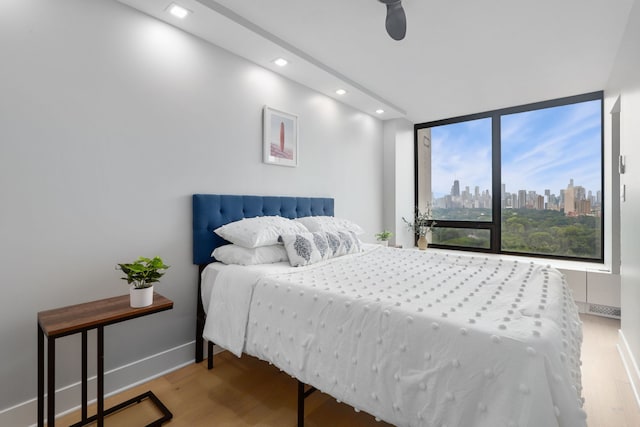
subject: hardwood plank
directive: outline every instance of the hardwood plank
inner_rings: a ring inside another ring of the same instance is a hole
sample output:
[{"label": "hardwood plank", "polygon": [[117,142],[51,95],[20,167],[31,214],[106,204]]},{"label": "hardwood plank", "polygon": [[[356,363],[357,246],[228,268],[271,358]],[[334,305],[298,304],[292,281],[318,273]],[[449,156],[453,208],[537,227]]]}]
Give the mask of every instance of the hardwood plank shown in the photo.
[{"label": "hardwood plank", "polygon": [[[216,367],[210,371],[206,369],[206,363],[190,365],[110,398],[106,402],[107,407],[151,389],[175,415],[169,425],[175,427],[208,427],[213,425],[235,427],[258,426],[269,427],[296,426],[296,381],[273,366],[248,356],[239,359],[228,353],[222,353],[216,356]],[[640,427],[640,412],[616,348],[619,320],[582,315],[584,337],[582,359],[583,392],[589,427]],[[305,423],[307,427],[335,426],[340,427],[382,427],[390,424],[379,422],[364,412],[356,413],[350,406],[338,403],[330,396],[317,392],[307,398]],[[127,427],[142,425],[158,416],[148,408],[137,411],[128,409],[119,414],[117,422],[114,417],[109,417],[105,424]],[[80,418],[79,413],[66,416],[61,421],[61,425],[68,425]]]},{"label": "hardwood plank", "polygon": [[640,409],[636,401],[619,354],[616,347],[618,330],[620,326],[619,320],[589,315],[580,315],[583,322],[582,371],[583,395],[585,399],[584,407],[588,415],[587,419],[589,427],[635,427],[640,426]]}]

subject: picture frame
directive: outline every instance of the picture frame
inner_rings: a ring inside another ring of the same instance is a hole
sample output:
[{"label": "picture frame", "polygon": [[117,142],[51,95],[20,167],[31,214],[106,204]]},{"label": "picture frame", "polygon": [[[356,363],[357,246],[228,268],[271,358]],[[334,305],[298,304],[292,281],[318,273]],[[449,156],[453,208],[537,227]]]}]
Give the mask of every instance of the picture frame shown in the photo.
[{"label": "picture frame", "polygon": [[298,167],[298,117],[294,114],[289,113],[265,106],[263,110],[263,161],[268,164],[292,167]]}]

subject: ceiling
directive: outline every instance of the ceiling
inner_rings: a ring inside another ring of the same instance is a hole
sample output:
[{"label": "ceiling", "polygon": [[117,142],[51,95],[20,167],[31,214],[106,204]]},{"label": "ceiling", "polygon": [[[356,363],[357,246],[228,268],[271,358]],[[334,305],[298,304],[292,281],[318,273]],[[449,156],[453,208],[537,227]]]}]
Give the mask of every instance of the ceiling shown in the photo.
[{"label": "ceiling", "polygon": [[[384,30],[385,6],[377,0],[117,0],[200,37],[300,83],[363,111],[383,119],[403,117],[417,123],[605,89],[634,0],[448,0],[402,0],[407,17],[407,35],[403,41],[393,41]],[[194,12],[182,20],[172,17],[166,10],[172,1]],[[282,69],[271,62],[279,56],[291,61]],[[348,92],[340,97],[334,92],[340,87]],[[376,116],[375,109],[386,111]]]}]

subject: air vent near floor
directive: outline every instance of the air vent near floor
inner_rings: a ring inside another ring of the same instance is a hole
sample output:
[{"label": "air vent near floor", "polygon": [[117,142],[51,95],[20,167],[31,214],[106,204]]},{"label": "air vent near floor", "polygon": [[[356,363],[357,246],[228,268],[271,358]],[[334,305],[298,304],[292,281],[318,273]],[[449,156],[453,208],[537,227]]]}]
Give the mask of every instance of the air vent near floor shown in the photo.
[{"label": "air vent near floor", "polygon": [[615,318],[620,319],[621,317],[621,309],[617,307],[613,307],[604,305],[594,304],[588,304],[588,313],[602,316]]}]

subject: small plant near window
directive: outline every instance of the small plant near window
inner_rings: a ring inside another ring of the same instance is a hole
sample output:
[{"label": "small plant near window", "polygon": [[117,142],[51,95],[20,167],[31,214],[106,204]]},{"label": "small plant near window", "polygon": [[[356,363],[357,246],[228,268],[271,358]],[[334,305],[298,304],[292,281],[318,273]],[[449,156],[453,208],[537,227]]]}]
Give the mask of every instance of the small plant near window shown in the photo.
[{"label": "small plant near window", "polygon": [[425,211],[421,212],[418,207],[416,208],[414,220],[413,222],[409,221],[402,216],[402,220],[407,224],[408,228],[418,236],[417,245],[420,250],[426,250],[428,245],[427,236],[435,224],[432,213],[431,205],[428,205]]},{"label": "small plant near window", "polygon": [[378,241],[388,241],[393,235],[393,233],[389,231],[385,230],[381,232],[374,235]]},{"label": "small plant near window", "polygon": [[402,216],[402,220],[406,223],[409,230],[415,234],[420,237],[426,236],[434,225],[436,224],[433,218],[431,206],[427,206],[426,210],[422,213],[417,207],[413,223]]}]

